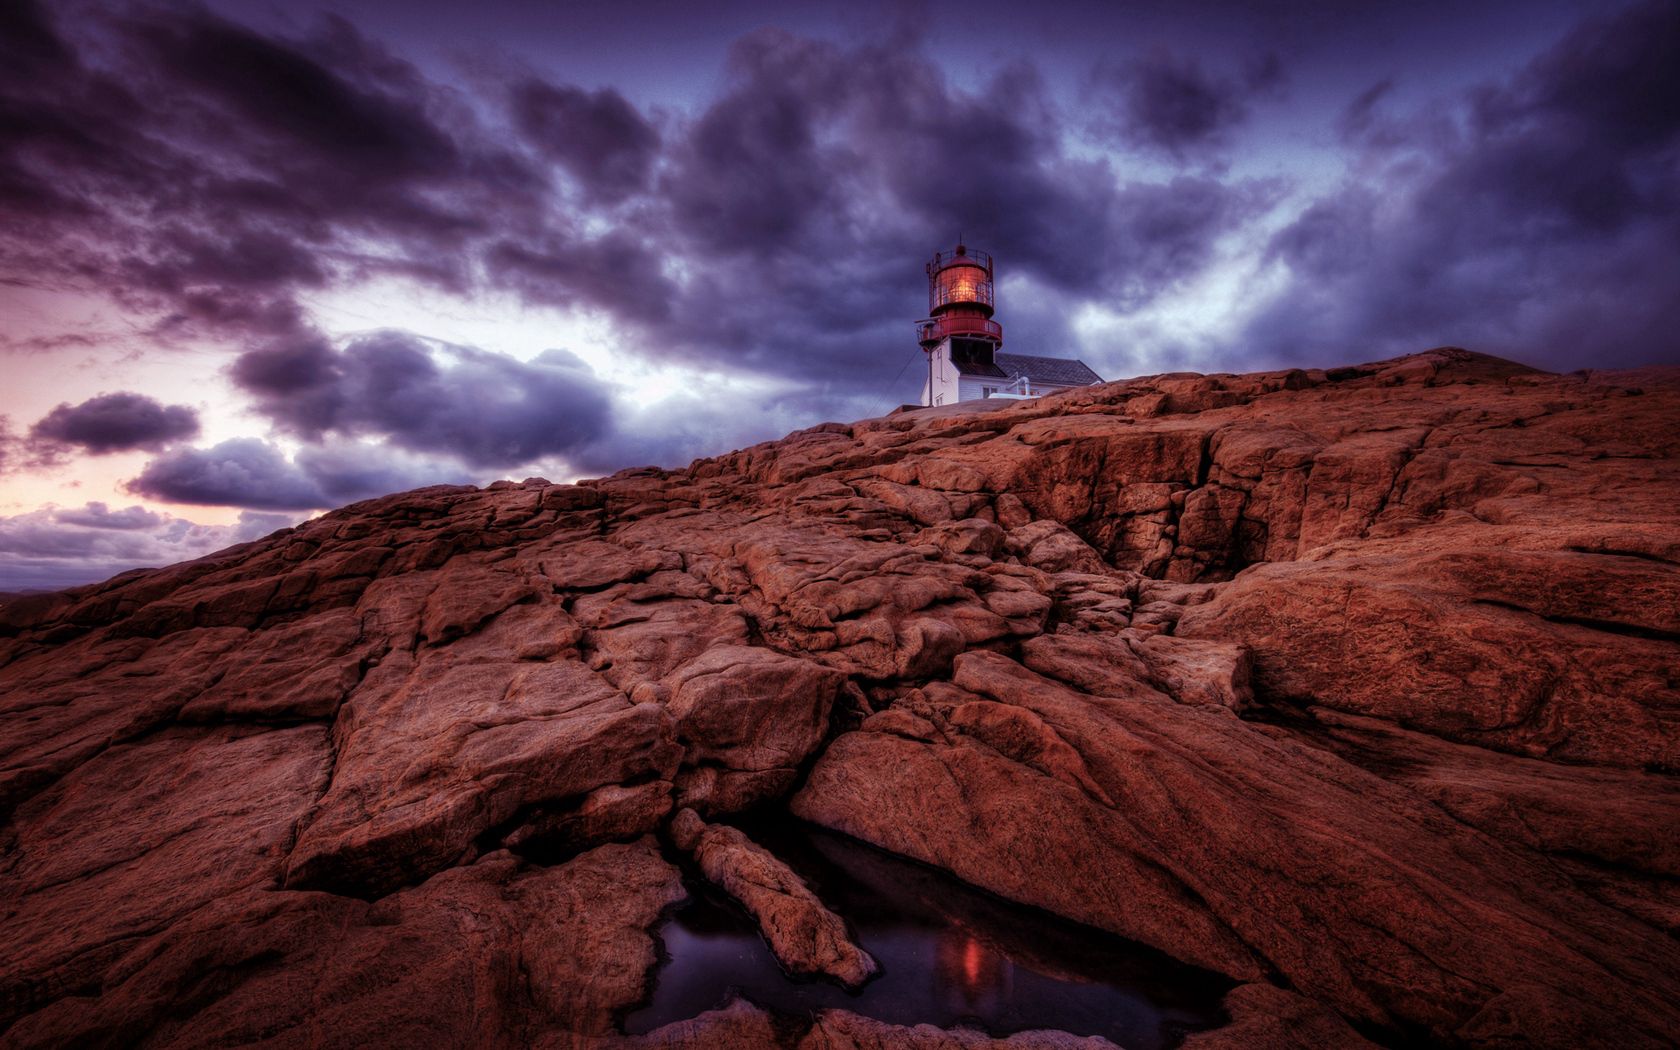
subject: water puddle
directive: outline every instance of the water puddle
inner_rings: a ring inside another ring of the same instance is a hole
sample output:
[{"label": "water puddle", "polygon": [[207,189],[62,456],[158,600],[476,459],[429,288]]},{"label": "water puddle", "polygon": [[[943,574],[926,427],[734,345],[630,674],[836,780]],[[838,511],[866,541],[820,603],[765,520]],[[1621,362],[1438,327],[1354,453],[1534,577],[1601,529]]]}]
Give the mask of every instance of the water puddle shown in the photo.
[{"label": "water puddle", "polygon": [[1221,1024],[1220,998],[1232,985],[1228,979],[1177,962],[1155,950],[992,897],[934,870],[782,816],[741,825],[746,832],[798,872],[826,904],[848,921],[860,943],[881,965],[884,972],[855,994],[821,980],[794,980],[782,972],[745,910],[689,873],[690,899],[659,930],[665,949],[649,1002],[625,1018],[626,1030],[635,1035],[722,1005],[735,993],[774,1013],[798,1017],[836,1006],[891,1023],[979,1027],[998,1035],[1034,1028],[1056,1028],[1080,1035],[1101,1035],[1130,1050],[1176,1047],[1187,1033]]}]

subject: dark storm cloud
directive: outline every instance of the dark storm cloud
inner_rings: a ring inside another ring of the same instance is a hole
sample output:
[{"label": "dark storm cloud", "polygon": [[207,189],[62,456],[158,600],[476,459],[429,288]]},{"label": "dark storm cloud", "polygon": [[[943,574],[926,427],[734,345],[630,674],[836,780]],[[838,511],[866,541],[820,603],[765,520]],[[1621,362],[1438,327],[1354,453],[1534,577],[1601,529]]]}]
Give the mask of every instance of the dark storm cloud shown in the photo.
[{"label": "dark storm cloud", "polygon": [[1202,273],[1212,259],[1216,239],[1245,225],[1252,216],[1274,204],[1283,187],[1275,183],[1253,182],[1234,187],[1206,177],[1180,176],[1164,184],[1144,183],[1127,186],[1116,197],[1122,219],[1112,231],[1117,240],[1107,248],[1114,275],[1102,290],[1100,302],[1123,311],[1140,308],[1187,279]]},{"label": "dark storm cloud", "polygon": [[163,404],[147,396],[128,392],[119,392],[95,397],[76,405],[62,403],[32,426],[29,433],[29,442],[37,451],[76,448],[95,455],[138,449],[157,450],[166,444],[195,436],[200,431],[197,412],[188,406]]},{"label": "dark storm cloud", "polygon": [[452,138],[424,111],[425,87],[410,67],[375,51],[344,20],[331,18],[307,51],[200,12],[178,20],[137,16],[131,30],[155,60],[150,68],[167,75],[206,107],[218,128],[237,128],[270,162],[279,162],[282,149],[312,165],[320,158],[331,158],[338,171],[334,189],[364,189],[358,196],[365,202],[371,195],[359,183],[370,178],[381,189],[413,179],[452,175],[464,161]]},{"label": "dark storm cloud", "polygon": [[4,476],[15,466],[22,440],[12,429],[10,417],[0,414],[0,476]]},{"label": "dark storm cloud", "polygon": [[259,439],[232,439],[207,449],[181,449],[156,458],[127,486],[134,494],[172,503],[242,507],[271,510],[306,510],[326,507],[329,502],[318,483],[284,457],[279,450]]},{"label": "dark storm cloud", "polygon": [[1240,77],[1221,76],[1205,68],[1198,58],[1157,48],[1138,58],[1100,65],[1087,88],[1102,115],[1097,122],[1099,129],[1114,135],[1120,145],[1152,149],[1178,158],[1228,143],[1229,133],[1248,119],[1255,100],[1277,93],[1283,81],[1283,68],[1277,56],[1268,54],[1252,61]]},{"label": "dark storm cloud", "polygon": [[[304,302],[390,275],[471,297],[492,288],[534,303],[576,309],[608,327],[626,356],[729,377],[729,418],[848,418],[915,395],[915,373],[889,391],[890,377],[917,354],[908,325],[926,309],[923,261],[960,235],[997,255],[1006,348],[1029,353],[1080,354],[1070,319],[1092,305],[1123,314],[1151,310],[1194,282],[1293,188],[1221,170],[1285,77],[1277,61],[1230,61],[1297,38],[1325,44],[1359,20],[1349,15],[1270,11],[1255,24],[1295,28],[1207,50],[1168,32],[1163,50],[1115,60],[1097,80],[1119,151],[1152,150],[1161,176],[1134,180],[1079,138],[1092,116],[1061,109],[1040,68],[1021,62],[948,77],[949,58],[907,33],[851,46],[766,28],[735,41],[717,96],[650,116],[612,87],[581,89],[516,66],[444,84],[340,18],[321,18],[304,31],[263,32],[198,7],[76,8],[74,16],[10,4],[0,50],[0,282],[101,293],[140,313],[164,336],[217,336],[239,355],[231,376],[264,415],[310,446],[292,460],[245,449],[159,458],[153,482],[179,492],[260,493],[216,482],[242,465],[292,504],[372,485],[333,481],[323,458],[356,440],[483,469],[510,469],[531,458],[566,457],[610,470],[615,449],[674,460],[714,450],[722,430],[673,426],[625,407],[578,361],[555,353],[534,362],[387,333],[340,347],[319,337]],[[1379,85],[1347,103],[1340,130],[1359,155],[1354,182],[1310,202],[1266,255],[1288,287],[1262,310],[1234,357],[1374,353],[1449,342],[1532,342],[1647,358],[1680,299],[1656,254],[1673,243],[1672,129],[1653,100],[1674,89],[1662,73],[1628,79],[1627,69],[1673,68],[1671,8],[1583,32],[1519,76],[1462,101],[1461,122],[1398,112],[1402,93]],[[1410,5],[1384,6],[1386,25],[1406,21]]]},{"label": "dark storm cloud", "polygon": [[765,30],[736,43],[729,56],[734,87],[702,113],[676,148],[675,166],[662,188],[672,205],[678,227],[694,241],[716,252],[772,251],[792,244],[810,226],[851,203],[842,197],[848,172],[868,161],[837,142],[819,143],[819,133],[839,118],[859,82],[886,71],[875,69],[846,69],[846,56],[832,45],[798,38],[780,31]]},{"label": "dark storm cloud", "polygon": [[[667,353],[735,360],[750,368],[829,386],[828,411],[839,415],[872,398],[914,348],[907,325],[927,309],[921,264],[934,247],[950,247],[958,235],[993,252],[1024,316],[1040,303],[1103,300],[1131,309],[1152,301],[1207,263],[1216,239],[1257,215],[1266,196],[1251,185],[1187,177],[1162,183],[1118,183],[1108,162],[1072,157],[1063,143],[1068,125],[1036,71],[1027,66],[1006,66],[974,92],[959,88],[911,44],[849,48],[766,29],[739,41],[731,52],[729,89],[673,141],[661,189],[670,202],[672,227],[691,269],[672,319],[686,337],[661,340]],[[1036,331],[1022,326],[1010,345],[1025,352],[1062,353],[1060,326]],[[1000,315],[1009,334],[1012,303],[1000,291]]]},{"label": "dark storm cloud", "polygon": [[549,350],[528,362],[473,348],[429,343],[400,332],[382,332],[355,340],[339,350],[317,336],[245,353],[236,360],[231,371],[235,383],[256,397],[259,409],[287,430],[312,441],[327,435],[380,437],[399,449],[452,455],[479,467],[508,467],[545,456],[560,455],[602,436],[611,424],[611,394],[582,361],[566,351]]},{"label": "dark storm cloud", "polygon": [[592,198],[615,203],[647,187],[661,140],[657,131],[621,94],[608,88],[590,92],[568,85],[557,85],[529,77],[512,86],[510,107],[517,125],[543,155],[560,162]]},{"label": "dark storm cloud", "polygon": [[1272,241],[1268,257],[1288,266],[1294,281],[1249,328],[1252,346],[1273,353],[1375,356],[1432,343],[1452,342],[1563,369],[1588,364],[1604,367],[1680,358],[1672,334],[1680,324],[1680,269],[1673,264],[1680,239],[1680,184],[1673,178],[1680,153],[1680,110],[1667,101],[1680,97],[1680,5],[1654,2],[1582,26],[1506,82],[1485,86],[1466,100],[1459,134],[1445,141],[1436,128],[1394,120],[1369,141],[1368,167],[1396,172],[1386,181],[1358,182],[1315,203]]},{"label": "dark storm cloud", "polygon": [[[27,5],[19,38],[31,64],[0,71],[0,98],[29,117],[0,132],[0,168],[16,176],[6,201],[29,217],[4,244],[8,276],[31,284],[98,290],[153,316],[162,335],[222,334],[266,349],[236,372],[269,413],[301,432],[384,433],[409,448],[456,447],[475,464],[597,438],[606,410],[578,400],[578,387],[561,400],[578,420],[567,434],[544,431],[527,413],[500,427],[505,403],[469,404],[484,385],[452,387],[449,411],[421,384],[440,425],[405,424],[388,391],[341,362],[292,407],[262,374],[315,350],[300,296],[386,273],[469,294],[487,284],[537,303],[585,309],[613,322],[632,354],[816,385],[835,415],[873,398],[913,348],[908,324],[926,311],[921,260],[960,234],[994,251],[1024,316],[1048,317],[1044,304],[1104,299],[1130,309],[1150,302],[1207,263],[1215,238],[1253,217],[1260,199],[1252,188],[1199,178],[1119,185],[1106,161],[1071,157],[1063,145],[1068,122],[1031,66],[1006,66],[974,91],[954,86],[913,42],[849,47],[766,29],[736,42],[720,96],[662,130],[611,88],[589,91],[519,73],[473,105],[335,17],[298,36],[269,35],[196,8],[142,8],[130,16],[51,20]],[[1066,326],[1012,330],[1017,350],[1058,353]]]},{"label": "dark storm cloud", "polygon": [[0,237],[0,277],[25,286],[94,290],[155,318],[159,332],[276,335],[302,327],[297,293],[377,273],[398,273],[446,288],[469,285],[473,245],[502,229],[543,230],[548,181],[533,159],[501,145],[464,104],[336,18],[323,19],[312,34],[295,39],[272,38],[194,7],[138,8],[123,17],[91,11],[54,25],[38,4],[9,7],[14,29],[0,82],[0,209],[9,221]]},{"label": "dark storm cloud", "polygon": [[271,511],[298,511],[328,508],[363,499],[430,484],[465,483],[471,479],[459,465],[446,458],[419,458],[388,447],[351,442],[334,442],[305,448],[290,460],[278,447],[257,438],[227,440],[211,447],[175,449],[153,459],[127,487],[133,494],[171,503],[210,506],[228,506]]},{"label": "dark storm cloud", "polygon": [[[1353,143],[1365,142],[1373,128],[1379,125],[1379,106],[1395,91],[1396,81],[1392,76],[1381,79],[1362,92],[1343,110],[1338,123],[1338,130],[1343,139]],[[1397,144],[1391,141],[1389,145]]]},{"label": "dark storm cloud", "polygon": [[304,447],[294,459],[298,469],[315,483],[327,499],[325,506],[334,506],[358,500],[433,484],[468,484],[476,479],[451,458],[410,455],[388,445],[341,441]]},{"label": "dark storm cloud", "polygon": [[593,240],[568,243],[556,240],[546,244],[523,244],[510,240],[499,241],[488,250],[485,260],[487,271],[498,284],[515,291],[529,302],[566,306],[581,302],[592,303],[639,323],[657,323],[670,320],[677,289],[661,270],[657,257],[631,235],[616,231]]},{"label": "dark storm cloud", "polygon": [[164,522],[164,516],[137,505],[113,511],[105,502],[93,501],[78,509],[57,510],[53,516],[55,521],[62,524],[93,529],[113,529],[126,531],[152,529]]}]

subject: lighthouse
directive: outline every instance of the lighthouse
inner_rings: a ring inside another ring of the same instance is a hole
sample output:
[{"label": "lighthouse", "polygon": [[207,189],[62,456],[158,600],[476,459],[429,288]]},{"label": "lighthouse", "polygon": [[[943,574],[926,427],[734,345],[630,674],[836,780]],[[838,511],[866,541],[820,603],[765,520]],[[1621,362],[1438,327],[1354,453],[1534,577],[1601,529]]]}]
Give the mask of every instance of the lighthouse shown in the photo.
[{"label": "lighthouse", "polygon": [[922,404],[933,407],[963,399],[958,388],[962,365],[983,371],[996,369],[995,356],[1002,343],[1002,327],[994,318],[994,269],[991,255],[959,243],[954,250],[936,252],[926,267],[928,279],[929,317],[918,322],[918,340],[928,357],[929,377]]},{"label": "lighthouse", "polygon": [[959,242],[954,250],[936,252],[925,268],[928,278],[929,316],[916,323],[918,342],[928,358],[928,376],[921,403],[929,407],[996,397],[1020,399],[1103,382],[1082,360],[1002,353],[1002,325],[993,318],[995,306],[993,257]]}]

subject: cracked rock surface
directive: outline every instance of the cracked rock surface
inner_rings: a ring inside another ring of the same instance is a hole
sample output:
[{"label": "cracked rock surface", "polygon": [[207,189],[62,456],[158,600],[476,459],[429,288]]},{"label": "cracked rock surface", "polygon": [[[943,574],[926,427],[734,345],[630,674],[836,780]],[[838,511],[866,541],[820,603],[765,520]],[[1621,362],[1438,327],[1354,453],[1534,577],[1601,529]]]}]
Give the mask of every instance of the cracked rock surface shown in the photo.
[{"label": "cracked rock surface", "polygon": [[640,469],[585,483],[430,488],[367,501],[201,560],[0,606],[0,1041],[9,1046],[467,1046],[1098,1047],[1079,1032],[984,1033],[889,1025],[841,1010],[790,1020],[741,1001],[635,1038],[616,1026],[649,993],[661,915],[685,895],[670,849],[680,844],[775,897],[760,916],[788,966],[861,981],[868,952],[821,903],[777,881],[782,865],[727,825],[733,815],[773,807],[947,871],[985,890],[1143,943],[1234,980],[1224,1027],[1191,1036],[1188,1047],[1475,1046],[1673,1046],[1680,1030],[1680,370],[1554,375],[1446,348],[1367,366],[1245,375],[1145,377],[1040,399],[951,406],[811,429],[676,470]]}]

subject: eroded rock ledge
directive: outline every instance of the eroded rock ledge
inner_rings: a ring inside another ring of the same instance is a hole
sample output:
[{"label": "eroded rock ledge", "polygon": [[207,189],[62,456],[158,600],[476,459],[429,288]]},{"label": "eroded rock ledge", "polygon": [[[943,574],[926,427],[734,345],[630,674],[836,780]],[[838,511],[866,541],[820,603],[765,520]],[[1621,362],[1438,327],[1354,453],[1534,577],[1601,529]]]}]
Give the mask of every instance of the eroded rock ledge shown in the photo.
[{"label": "eroded rock ledge", "polygon": [[[615,1022],[646,995],[659,916],[685,892],[663,848],[713,835],[739,860],[730,815],[772,806],[941,868],[987,890],[1134,939],[1238,981],[1227,1027],[1192,1037],[1191,1047],[1353,1046],[1360,1041],[1481,1046],[1672,1046],[1680,1014],[1680,375],[1673,370],[1555,376],[1451,349],[1374,365],[1241,376],[1158,375],[1043,399],[920,411],[821,427],[674,471],[641,469],[586,483],[423,489],[357,505],[202,560],[6,605],[0,619],[0,1021],[7,1046],[416,1045],[929,1047],[1103,1045],[1063,1033],[982,1034],[892,1026],[840,1011],[792,1022],[739,1003],[633,1040]],[[816,946],[827,911],[812,897],[771,923]],[[868,948],[828,940],[840,980],[862,979]]]},{"label": "eroded rock ledge", "polygon": [[852,941],[842,919],[827,908],[794,872],[736,828],[707,824],[691,809],[680,810],[671,823],[671,835],[677,846],[692,856],[707,879],[743,905],[752,914],[777,959],[791,973],[828,975],[846,987],[857,988],[879,971],[875,961]]}]

